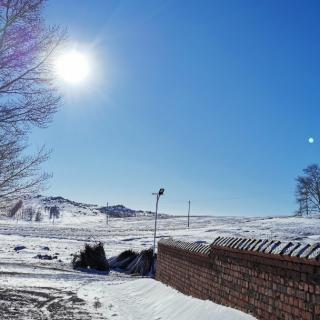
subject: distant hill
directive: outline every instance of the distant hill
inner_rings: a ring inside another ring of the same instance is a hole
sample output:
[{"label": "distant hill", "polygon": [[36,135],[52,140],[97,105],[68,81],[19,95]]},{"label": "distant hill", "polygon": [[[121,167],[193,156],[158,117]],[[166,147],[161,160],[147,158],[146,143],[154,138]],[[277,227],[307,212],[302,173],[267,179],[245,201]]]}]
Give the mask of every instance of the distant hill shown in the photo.
[{"label": "distant hill", "polygon": [[150,211],[135,210],[131,209],[128,208],[122,205],[113,205],[115,206],[111,206],[105,207],[107,206],[96,208],[102,213],[106,213],[111,216],[114,217],[132,217],[139,216],[154,215],[154,213]]},{"label": "distant hill", "polygon": [[[123,205],[104,206],[100,206],[93,204],[88,204],[74,201],[64,198],[60,196],[45,196],[39,195],[34,198],[26,201],[26,206],[39,207],[44,209],[55,206],[59,208],[62,213],[68,213],[74,216],[81,215],[88,215],[107,214],[112,217],[116,217],[120,218],[127,217],[148,216],[152,216],[155,214],[150,211],[136,210],[128,208]],[[161,218],[168,215],[160,214]]]}]

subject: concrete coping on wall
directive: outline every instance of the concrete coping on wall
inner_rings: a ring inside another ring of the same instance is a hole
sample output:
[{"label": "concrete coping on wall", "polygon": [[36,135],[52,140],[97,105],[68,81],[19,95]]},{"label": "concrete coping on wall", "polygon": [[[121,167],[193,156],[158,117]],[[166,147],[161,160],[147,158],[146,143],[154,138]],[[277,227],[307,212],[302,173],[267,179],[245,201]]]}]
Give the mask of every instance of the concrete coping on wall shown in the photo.
[{"label": "concrete coping on wall", "polygon": [[213,242],[211,246],[218,247],[224,247],[238,250],[242,251],[246,251],[273,255],[277,255],[320,261],[320,243],[316,243],[312,244],[296,242],[283,242],[278,240],[258,239],[239,238],[225,237],[217,237]]},{"label": "concrete coping on wall", "polygon": [[204,255],[209,256],[211,251],[211,245],[197,242],[187,242],[183,241],[175,240],[172,238],[167,238],[159,241],[159,244],[168,246],[169,247],[175,248],[195,253]]},{"label": "concrete coping on wall", "polygon": [[320,243],[309,244],[297,242],[283,242],[278,240],[258,239],[241,238],[231,237],[217,237],[211,244],[207,244],[200,242],[188,242],[176,240],[172,238],[161,239],[158,243],[171,247],[184,250],[195,253],[210,256],[212,248],[228,248],[243,251],[241,252],[261,253],[269,255],[280,255],[286,257],[291,257],[305,259],[320,262]]}]

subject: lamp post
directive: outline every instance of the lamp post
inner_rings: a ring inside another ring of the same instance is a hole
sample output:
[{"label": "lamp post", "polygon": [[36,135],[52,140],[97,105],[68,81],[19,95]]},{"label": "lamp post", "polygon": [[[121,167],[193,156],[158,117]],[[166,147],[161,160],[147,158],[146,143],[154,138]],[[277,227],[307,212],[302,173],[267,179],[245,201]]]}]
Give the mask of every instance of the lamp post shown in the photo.
[{"label": "lamp post", "polygon": [[160,188],[160,189],[158,193],[153,193],[153,195],[156,195],[156,203],[155,220],[154,235],[153,250],[153,258],[155,258],[156,241],[157,222],[158,207],[158,203],[160,198],[164,193],[164,188]]}]

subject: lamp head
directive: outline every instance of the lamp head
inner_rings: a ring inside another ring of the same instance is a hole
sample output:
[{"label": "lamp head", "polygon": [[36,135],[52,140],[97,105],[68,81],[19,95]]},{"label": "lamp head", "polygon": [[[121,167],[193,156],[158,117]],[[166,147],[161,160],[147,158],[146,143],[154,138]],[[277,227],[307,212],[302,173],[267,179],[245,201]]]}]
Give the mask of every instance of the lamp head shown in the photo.
[{"label": "lamp head", "polygon": [[163,195],[165,190],[164,188],[160,188],[159,193],[158,191],[159,196]]}]

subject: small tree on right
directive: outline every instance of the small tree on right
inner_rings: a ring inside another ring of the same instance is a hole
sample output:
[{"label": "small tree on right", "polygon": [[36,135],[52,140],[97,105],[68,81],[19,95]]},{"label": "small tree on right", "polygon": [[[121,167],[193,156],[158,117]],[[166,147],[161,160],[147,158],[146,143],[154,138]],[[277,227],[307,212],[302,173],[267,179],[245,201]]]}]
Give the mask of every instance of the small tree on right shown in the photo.
[{"label": "small tree on right", "polygon": [[297,214],[301,215],[320,214],[320,167],[316,164],[312,164],[303,170],[304,175],[296,177],[297,184],[296,191],[296,200],[298,204]]}]

